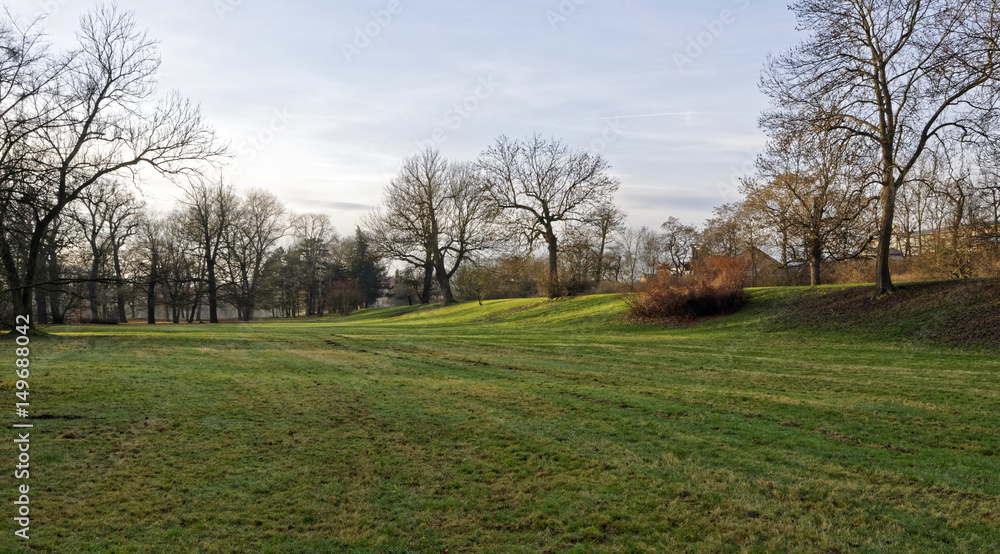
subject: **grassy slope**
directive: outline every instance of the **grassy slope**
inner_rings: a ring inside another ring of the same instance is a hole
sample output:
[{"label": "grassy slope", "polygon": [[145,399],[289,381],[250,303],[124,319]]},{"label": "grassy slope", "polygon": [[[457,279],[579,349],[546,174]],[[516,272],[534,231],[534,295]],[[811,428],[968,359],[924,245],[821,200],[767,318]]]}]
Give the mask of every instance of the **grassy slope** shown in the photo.
[{"label": "grassy slope", "polygon": [[[803,295],[853,293],[835,290],[764,289],[744,313],[687,328],[634,327],[619,323],[623,306],[611,296],[558,301],[521,300],[443,307],[373,310],[348,319],[224,326],[86,327],[59,329],[59,337],[35,341],[32,406],[39,419],[32,451],[33,547],[64,552],[71,546],[94,551],[393,551],[420,550],[741,551],[995,551],[1000,543],[1000,488],[997,453],[1000,363],[994,354],[930,346],[918,340],[929,327],[920,316],[884,315],[887,321],[914,319],[901,340],[865,313],[820,332],[803,319]],[[0,504],[11,507],[13,488],[8,472],[0,483]],[[17,547],[11,531],[0,535],[0,551]],[[0,459],[14,460],[12,443],[3,441]]]}]

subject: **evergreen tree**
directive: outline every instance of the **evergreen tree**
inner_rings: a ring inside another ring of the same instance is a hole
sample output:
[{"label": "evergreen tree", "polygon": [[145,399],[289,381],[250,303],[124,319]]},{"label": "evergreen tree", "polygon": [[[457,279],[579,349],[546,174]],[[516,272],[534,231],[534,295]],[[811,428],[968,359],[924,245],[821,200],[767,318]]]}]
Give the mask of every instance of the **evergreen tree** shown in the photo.
[{"label": "evergreen tree", "polygon": [[390,289],[387,274],[387,268],[382,264],[380,259],[373,253],[368,239],[360,228],[356,228],[355,239],[348,252],[346,259],[348,276],[356,280],[359,289],[363,296],[365,307],[370,307]]}]

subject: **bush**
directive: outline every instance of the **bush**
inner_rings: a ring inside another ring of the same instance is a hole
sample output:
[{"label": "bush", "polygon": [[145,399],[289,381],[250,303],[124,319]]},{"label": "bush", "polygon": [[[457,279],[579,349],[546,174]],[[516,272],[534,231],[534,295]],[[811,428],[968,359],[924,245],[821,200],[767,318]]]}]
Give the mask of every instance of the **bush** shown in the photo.
[{"label": "bush", "polygon": [[691,261],[691,271],[683,275],[671,275],[667,267],[661,266],[657,274],[647,285],[645,291],[627,297],[630,317],[635,320],[654,320],[703,317],[728,314],[737,311],[747,300],[745,289],[751,262],[741,257],[711,257]]}]

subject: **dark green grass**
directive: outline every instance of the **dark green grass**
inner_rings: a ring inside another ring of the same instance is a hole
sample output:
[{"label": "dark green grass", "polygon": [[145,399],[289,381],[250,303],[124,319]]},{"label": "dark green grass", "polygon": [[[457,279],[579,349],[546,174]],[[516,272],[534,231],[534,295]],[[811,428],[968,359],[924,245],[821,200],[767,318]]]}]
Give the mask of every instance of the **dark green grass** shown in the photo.
[{"label": "dark green grass", "polygon": [[[440,307],[373,310],[345,319],[214,326],[73,327],[33,342],[32,407],[38,417],[32,443],[32,549],[40,551],[201,552],[616,551],[882,552],[995,551],[1000,548],[999,363],[994,353],[934,346],[871,329],[860,337],[849,328],[799,330],[784,317],[804,289],[764,289],[743,313],[692,327],[672,329],[621,324],[623,304],[612,296],[556,301],[522,300]],[[13,434],[0,450],[10,469],[0,483],[0,508],[13,516]],[[24,550],[10,522],[0,540],[0,551]],[[4,379],[0,386],[13,405],[12,381]]]}]

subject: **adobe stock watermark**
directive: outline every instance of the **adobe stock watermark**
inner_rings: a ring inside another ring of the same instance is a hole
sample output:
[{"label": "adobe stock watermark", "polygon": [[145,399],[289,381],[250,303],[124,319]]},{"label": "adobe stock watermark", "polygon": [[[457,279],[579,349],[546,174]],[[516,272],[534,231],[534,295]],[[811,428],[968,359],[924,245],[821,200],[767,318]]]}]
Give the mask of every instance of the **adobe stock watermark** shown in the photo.
[{"label": "adobe stock watermark", "polygon": [[30,315],[17,315],[15,324],[14,371],[15,391],[14,395],[15,414],[25,422],[12,425],[17,437],[13,441],[17,446],[13,477],[21,483],[15,488],[14,521],[18,528],[14,531],[14,535],[25,540],[30,540],[31,511],[30,490],[31,450],[30,451],[31,439],[30,434],[34,424],[29,422],[29,412],[31,405],[29,398],[30,390],[30,347],[31,340],[29,336],[30,322]]},{"label": "adobe stock watermark", "polygon": [[746,157],[741,165],[731,167],[731,172],[729,181],[719,180],[716,184],[717,192],[724,205],[726,204],[740,200],[742,196],[740,192],[740,187],[742,179],[747,176],[752,175],[756,168],[757,153],[750,151],[746,151]]},{"label": "adobe stock watermark", "polygon": [[484,77],[480,77],[473,91],[446,111],[440,122],[434,129],[429,137],[416,143],[419,150],[434,149],[448,141],[450,133],[458,130],[481,109],[483,103],[493,97],[502,85],[492,74]]},{"label": "adobe stock watermark", "polygon": [[683,72],[685,68],[695,63],[716,41],[724,33],[726,29],[737,21],[739,13],[745,12],[751,6],[751,0],[731,0],[734,5],[735,9],[725,9],[720,12],[717,18],[703,21],[703,29],[695,35],[687,37],[687,44],[683,51],[673,53],[673,60],[679,72]]},{"label": "adobe stock watermark", "polygon": [[269,123],[255,134],[245,138],[236,151],[234,162],[228,167],[230,175],[234,175],[242,169],[242,164],[251,162],[259,156],[266,148],[272,144],[281,133],[287,129],[293,119],[287,109],[273,110]]},{"label": "adobe stock watermark", "polygon": [[356,27],[352,42],[343,42],[341,48],[346,61],[350,63],[373,43],[403,10],[402,0],[390,0],[384,8],[371,12],[371,18],[362,26]]},{"label": "adobe stock watermark", "polygon": [[622,124],[620,116],[619,118],[609,119],[605,119],[605,125],[599,135],[590,141],[587,151],[595,155],[602,154],[608,149],[610,145],[618,140],[624,133],[624,128]]},{"label": "adobe stock watermark", "polygon": [[580,6],[586,3],[587,0],[561,0],[557,7],[553,10],[547,10],[545,13],[546,18],[553,31],[557,30],[560,25],[568,21],[575,14]]},{"label": "adobe stock watermark", "polygon": [[42,15],[46,16],[51,16],[55,15],[64,7],[69,4],[70,0],[39,0],[38,5],[42,12]]},{"label": "adobe stock watermark", "polygon": [[241,6],[244,2],[244,0],[212,0],[212,6],[220,20],[224,20],[229,13],[233,12]]}]

